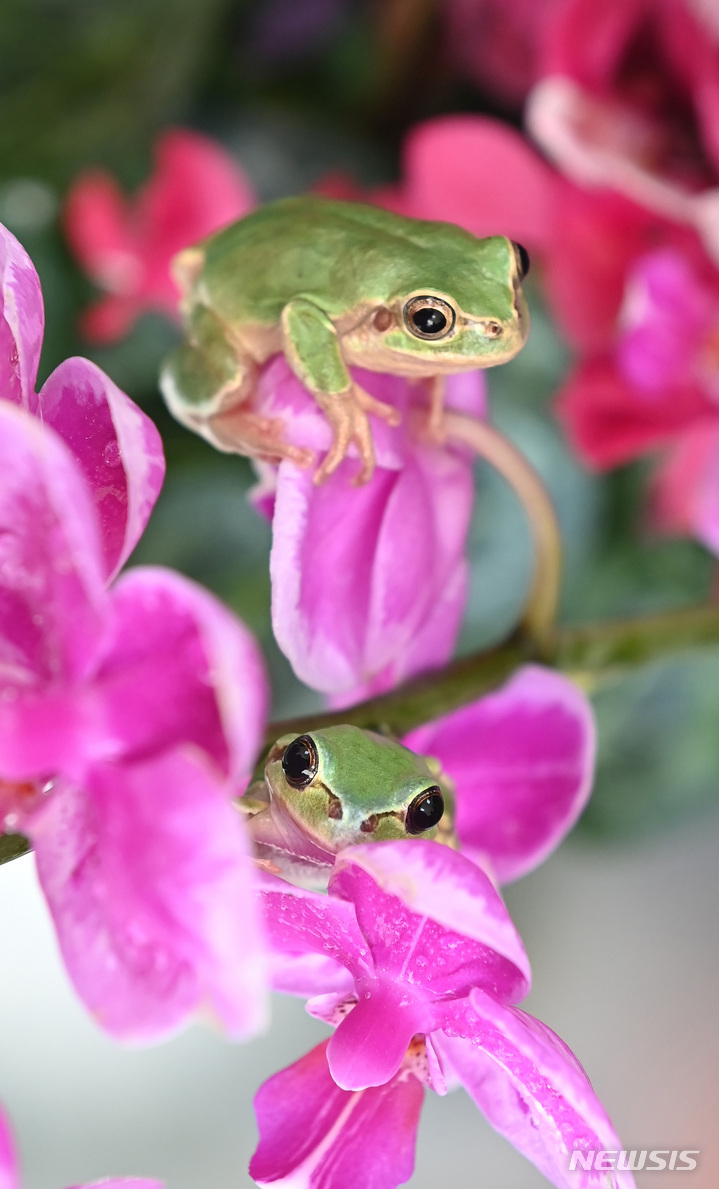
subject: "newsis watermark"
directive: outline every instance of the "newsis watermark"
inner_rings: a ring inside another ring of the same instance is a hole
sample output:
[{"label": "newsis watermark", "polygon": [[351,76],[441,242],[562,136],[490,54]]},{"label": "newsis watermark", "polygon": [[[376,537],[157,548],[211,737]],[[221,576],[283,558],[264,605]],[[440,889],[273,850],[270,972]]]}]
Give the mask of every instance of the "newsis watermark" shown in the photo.
[{"label": "newsis watermark", "polygon": [[693,1171],[697,1166],[697,1158],[700,1154],[700,1150],[611,1150],[587,1151],[575,1150],[570,1154],[569,1171],[573,1172],[578,1170],[613,1171]]}]

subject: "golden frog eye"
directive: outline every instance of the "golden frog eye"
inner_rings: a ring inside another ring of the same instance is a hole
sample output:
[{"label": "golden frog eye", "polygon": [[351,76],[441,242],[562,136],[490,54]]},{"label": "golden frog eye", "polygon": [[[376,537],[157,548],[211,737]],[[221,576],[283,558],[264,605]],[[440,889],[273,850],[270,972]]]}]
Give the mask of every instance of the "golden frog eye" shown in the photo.
[{"label": "golden frog eye", "polygon": [[403,314],[406,327],[415,337],[426,340],[437,340],[445,337],[454,329],[455,319],[455,311],[447,302],[439,298],[427,295],[414,297],[407,302],[404,308]]},{"label": "golden frog eye", "polygon": [[407,809],[406,818],[406,830],[413,835],[417,835],[437,825],[443,816],[445,806],[442,792],[438,786],[433,786],[416,796]]},{"label": "golden frog eye", "polygon": [[282,766],[287,782],[294,788],[300,789],[309,785],[317,772],[319,761],[316,747],[310,735],[303,735],[292,741],[285,749],[282,759]]}]

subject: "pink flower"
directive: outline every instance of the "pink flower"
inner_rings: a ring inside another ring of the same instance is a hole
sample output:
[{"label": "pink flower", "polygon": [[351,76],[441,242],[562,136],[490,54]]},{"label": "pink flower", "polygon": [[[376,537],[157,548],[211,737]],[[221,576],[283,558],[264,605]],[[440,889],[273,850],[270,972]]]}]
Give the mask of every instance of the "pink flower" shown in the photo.
[{"label": "pink flower", "polygon": [[104,556],[90,489],[73,455],[54,431],[7,402],[0,404],[0,669],[0,771],[2,775],[0,821],[30,836],[64,959],[77,992],[105,1029],[121,1039],[150,1040],[178,1029],[192,1012],[207,1006],[235,1037],[252,1032],[263,1019],[264,968],[260,926],[252,911],[252,872],[247,844],[231,798],[245,786],[262,736],[267,694],[262,658],[250,633],[208,594],[180,576],[160,569],[134,569],[107,591]]},{"label": "pink flower", "polygon": [[501,689],[410,732],[402,742],[416,752],[437,758],[455,786],[456,808],[455,826],[461,849],[495,876],[503,884],[527,874],[552,852],[576,822],[590,795],[594,769],[595,731],[591,705],[576,686],[558,673],[534,665],[521,668]]},{"label": "pink flower", "polygon": [[576,448],[593,466],[608,467],[661,447],[665,457],[655,479],[652,503],[655,522],[666,531],[692,534],[715,552],[719,552],[719,329],[719,281],[705,269],[702,275],[683,254],[667,249],[647,254],[628,275],[624,303],[612,352],[586,359],[570,376],[560,395],[558,409]]},{"label": "pink flower", "polygon": [[84,313],[83,329],[89,340],[111,342],[124,336],[141,313],[152,309],[176,319],[179,293],[170,272],[170,262],[175,253],[247,213],[255,204],[254,194],[242,170],[222,146],[207,137],[186,129],[173,129],[164,133],[155,144],[155,172],[131,201],[125,198],[113,177],[99,169],[81,175],[68,193],[64,219],[67,238],[80,264],[98,286],[110,294]]},{"label": "pink flower", "polygon": [[[4,1116],[2,1109],[0,1109],[0,1189],[20,1189],[20,1183],[18,1163],[9,1126]],[[74,1189],[122,1189],[162,1189],[162,1183],[152,1179],[130,1177],[128,1178],[111,1178],[89,1184],[74,1187]]]},{"label": "pink flower", "polygon": [[661,217],[690,227],[699,232],[711,257],[719,263],[719,26],[713,6],[679,0],[611,0],[599,5],[590,0],[567,0],[553,9],[545,26],[539,74],[543,76],[530,96],[526,117],[530,130],[567,175],[588,188],[612,189]]},{"label": "pink flower", "polygon": [[[359,488],[350,483],[357,465],[354,450],[324,485],[314,486],[312,473],[288,461],[264,470],[265,482],[258,502],[266,511],[273,507],[273,541],[270,565],[272,584],[272,618],[275,637],[302,681],[328,694],[335,705],[345,705],[393,685],[419,671],[445,663],[453,650],[466,598],[467,566],[464,552],[473,498],[472,469],[461,451],[432,444],[421,437],[420,391],[401,378],[356,370],[356,379],[370,394],[403,410],[403,425],[396,430],[377,420],[373,432],[378,464],[371,481]],[[287,422],[289,441],[323,454],[330,444],[330,430],[315,402],[279,356],[266,367],[260,379],[258,411]],[[471,374],[450,378],[448,403],[482,412],[484,395],[479,376]]]},{"label": "pink flower", "polygon": [[502,104],[519,107],[538,76],[543,31],[553,11],[563,0],[450,0],[444,7],[448,33],[449,51],[454,59],[477,84],[481,92],[488,92],[498,98]]},{"label": "pink flower", "polygon": [[53,372],[37,395],[35,385],[44,327],[44,314],[39,278],[28,256],[16,239],[0,224],[0,398],[24,408],[54,429],[72,450],[90,488],[102,538],[103,572],[109,580],[124,564],[142,534],[160,490],[165,473],[161,439],[153,423],[97,366],[82,358],[67,359]]},{"label": "pink flower", "polygon": [[[411,1175],[422,1082],[442,1094],[450,1083],[462,1082],[491,1122],[560,1189],[600,1188],[604,1173],[569,1172],[570,1152],[622,1148],[578,1061],[552,1030],[513,1006],[529,989],[529,966],[522,944],[495,889],[483,871],[464,857],[431,841],[369,844],[344,851],[337,859],[327,897],[297,890],[268,877],[263,897],[272,946],[288,960],[309,953],[344,970],[345,985],[327,994],[321,974],[307,974],[308,1011],[337,1026],[329,1042],[265,1084],[255,1100],[261,1141],[249,1169],[259,1184],[282,1183],[319,1189],[372,1185],[374,1189],[391,1189]],[[618,1189],[633,1187],[631,1173],[616,1175]]]}]

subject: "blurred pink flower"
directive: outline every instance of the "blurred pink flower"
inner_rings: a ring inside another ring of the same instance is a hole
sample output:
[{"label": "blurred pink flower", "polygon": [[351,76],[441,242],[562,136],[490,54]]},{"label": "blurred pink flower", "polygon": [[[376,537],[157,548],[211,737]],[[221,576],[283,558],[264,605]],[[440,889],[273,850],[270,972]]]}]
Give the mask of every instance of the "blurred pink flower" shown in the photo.
[{"label": "blurred pink flower", "polygon": [[74,457],[54,431],[10,403],[0,402],[0,669],[0,822],[30,837],[68,971],[81,998],[105,1029],[120,1039],[149,1040],[178,1029],[192,1012],[208,1006],[233,1036],[247,1035],[263,1021],[264,970],[261,931],[252,909],[253,872],[242,826],[230,799],[244,788],[261,740],[268,695],[262,659],[250,632],[211,596],[177,574],[159,569],[132,569],[108,592],[100,534],[89,487]]},{"label": "blurred pink flower", "polygon": [[410,732],[402,741],[411,750],[437,758],[455,786],[455,827],[462,851],[480,863],[500,884],[522,877],[544,860],[574,826],[590,795],[594,771],[595,731],[591,705],[577,687],[559,673],[536,666],[525,666],[499,690]]},{"label": "blurred pink flower", "polygon": [[666,531],[691,534],[719,554],[719,282],[709,270],[699,273],[685,256],[668,248],[645,255],[628,274],[626,293],[613,350],[580,363],[561,391],[558,410],[579,453],[592,465],[605,468],[655,450],[663,451],[663,461],[655,478],[651,505],[655,524]]},{"label": "blurred pink flower", "polygon": [[542,38],[549,15],[563,0],[446,0],[443,13],[448,35],[448,49],[453,59],[475,82],[481,91],[496,97],[503,104],[519,108],[538,75]]},{"label": "blurred pink flower", "polygon": [[[462,451],[433,444],[422,439],[419,420],[423,407],[420,390],[402,378],[355,370],[355,378],[372,396],[400,408],[405,416],[399,430],[377,420],[373,428],[377,465],[371,481],[359,488],[350,483],[357,464],[354,451],[322,487],[313,484],[313,473],[287,461],[261,469],[264,479],[256,504],[274,518],[271,560],[273,632],[301,680],[327,694],[335,706],[342,706],[388,688],[419,671],[443,664],[452,653],[467,595],[466,539],[473,500],[472,466]],[[287,425],[288,441],[323,454],[330,445],[330,429],[314,400],[295,377],[281,356],[266,366],[259,383],[257,410],[264,416],[281,418]],[[449,378],[447,404],[480,414],[484,411],[483,381],[476,372]]]},{"label": "blurred pink flower", "polygon": [[539,82],[531,93],[526,111],[527,126],[560,168],[582,186],[616,191],[659,216],[699,231],[709,255],[719,264],[719,22],[714,5],[686,0],[608,0],[600,5],[591,0],[565,0],[550,11],[543,34]]},{"label": "blurred pink flower", "polygon": [[65,232],[72,250],[91,279],[109,295],[85,311],[82,330],[91,341],[110,342],[125,336],[141,313],[154,309],[174,319],[178,316],[179,292],[169,270],[174,254],[245,214],[255,206],[255,196],[240,166],[219,143],[194,131],[172,128],[159,138],[155,147],[155,167],[152,176],[131,200],[125,197],[112,176],[99,168],[80,175],[68,193],[64,216]]},{"label": "blurred pink flower", "polygon": [[35,386],[44,328],[44,313],[39,279],[32,263],[19,242],[0,224],[0,398],[24,408],[52,428],[64,439],[81,467],[92,494],[102,539],[104,576],[109,580],[122,567],[143,533],[164,479],[164,460],[161,439],[152,421],[97,367],[87,359],[71,358],[59,365],[36,395]]},{"label": "blurred pink flower", "polygon": [[[569,1172],[570,1152],[622,1147],[574,1054],[546,1026],[512,1006],[528,992],[530,972],[526,954],[498,893],[482,870],[463,856],[434,842],[404,843],[365,844],[339,854],[326,896],[297,890],[269,876],[262,894],[271,944],[289,960],[310,953],[344,971],[345,985],[327,992],[324,972],[307,975],[308,1012],[337,1026],[329,1042],[267,1082],[255,1098],[260,1140],[249,1170],[259,1184],[282,1182],[311,1189],[337,1189],[372,1184],[375,1189],[392,1189],[411,1175],[422,1082],[442,1095],[450,1084],[462,1083],[492,1123],[560,1189],[582,1189],[603,1184],[604,1174]],[[617,1189],[629,1189],[634,1183],[630,1173],[616,1176]]]},{"label": "blurred pink flower", "polygon": [[[3,1112],[0,1107],[0,1189],[20,1189],[19,1167],[9,1126]],[[152,1179],[130,1177],[128,1178],[108,1178],[101,1181],[73,1187],[73,1189],[121,1189],[163,1189],[162,1182]]]}]

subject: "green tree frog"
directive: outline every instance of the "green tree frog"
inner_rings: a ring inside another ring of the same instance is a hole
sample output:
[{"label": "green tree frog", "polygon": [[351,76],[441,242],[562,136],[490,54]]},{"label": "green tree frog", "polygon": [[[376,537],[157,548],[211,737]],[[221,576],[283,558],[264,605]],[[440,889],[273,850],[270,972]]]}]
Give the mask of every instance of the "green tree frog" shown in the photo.
[{"label": "green tree frog", "polygon": [[337,852],[345,847],[363,842],[423,837],[454,845],[452,818],[453,799],[451,784],[434,759],[417,755],[393,739],[347,724],[323,728],[301,736],[285,735],[274,744],[265,763],[264,781],[253,783],[237,804],[246,817],[258,860],[265,866],[307,887],[325,887]]},{"label": "green tree frog", "polygon": [[360,482],[372,475],[373,449],[368,413],[398,424],[397,411],[366,393],[350,376],[350,365],[409,377],[427,384],[433,428],[440,428],[445,375],[504,363],[518,353],[528,333],[528,312],[520,284],[529,266],[526,251],[501,235],[480,239],[452,224],[411,219],[374,207],[307,196],[277,201],[258,210],[174,257],[173,272],[181,290],[187,340],[169,356],[161,373],[161,389],[173,415],[222,450],[271,459],[287,457],[308,466],[313,456],[282,439],[282,424],[253,411],[252,398],[261,364],[282,351],[295,374],[314,396],[332,424],[333,444],[314,478],[321,483],[340,463],[353,440],[361,457]]}]

